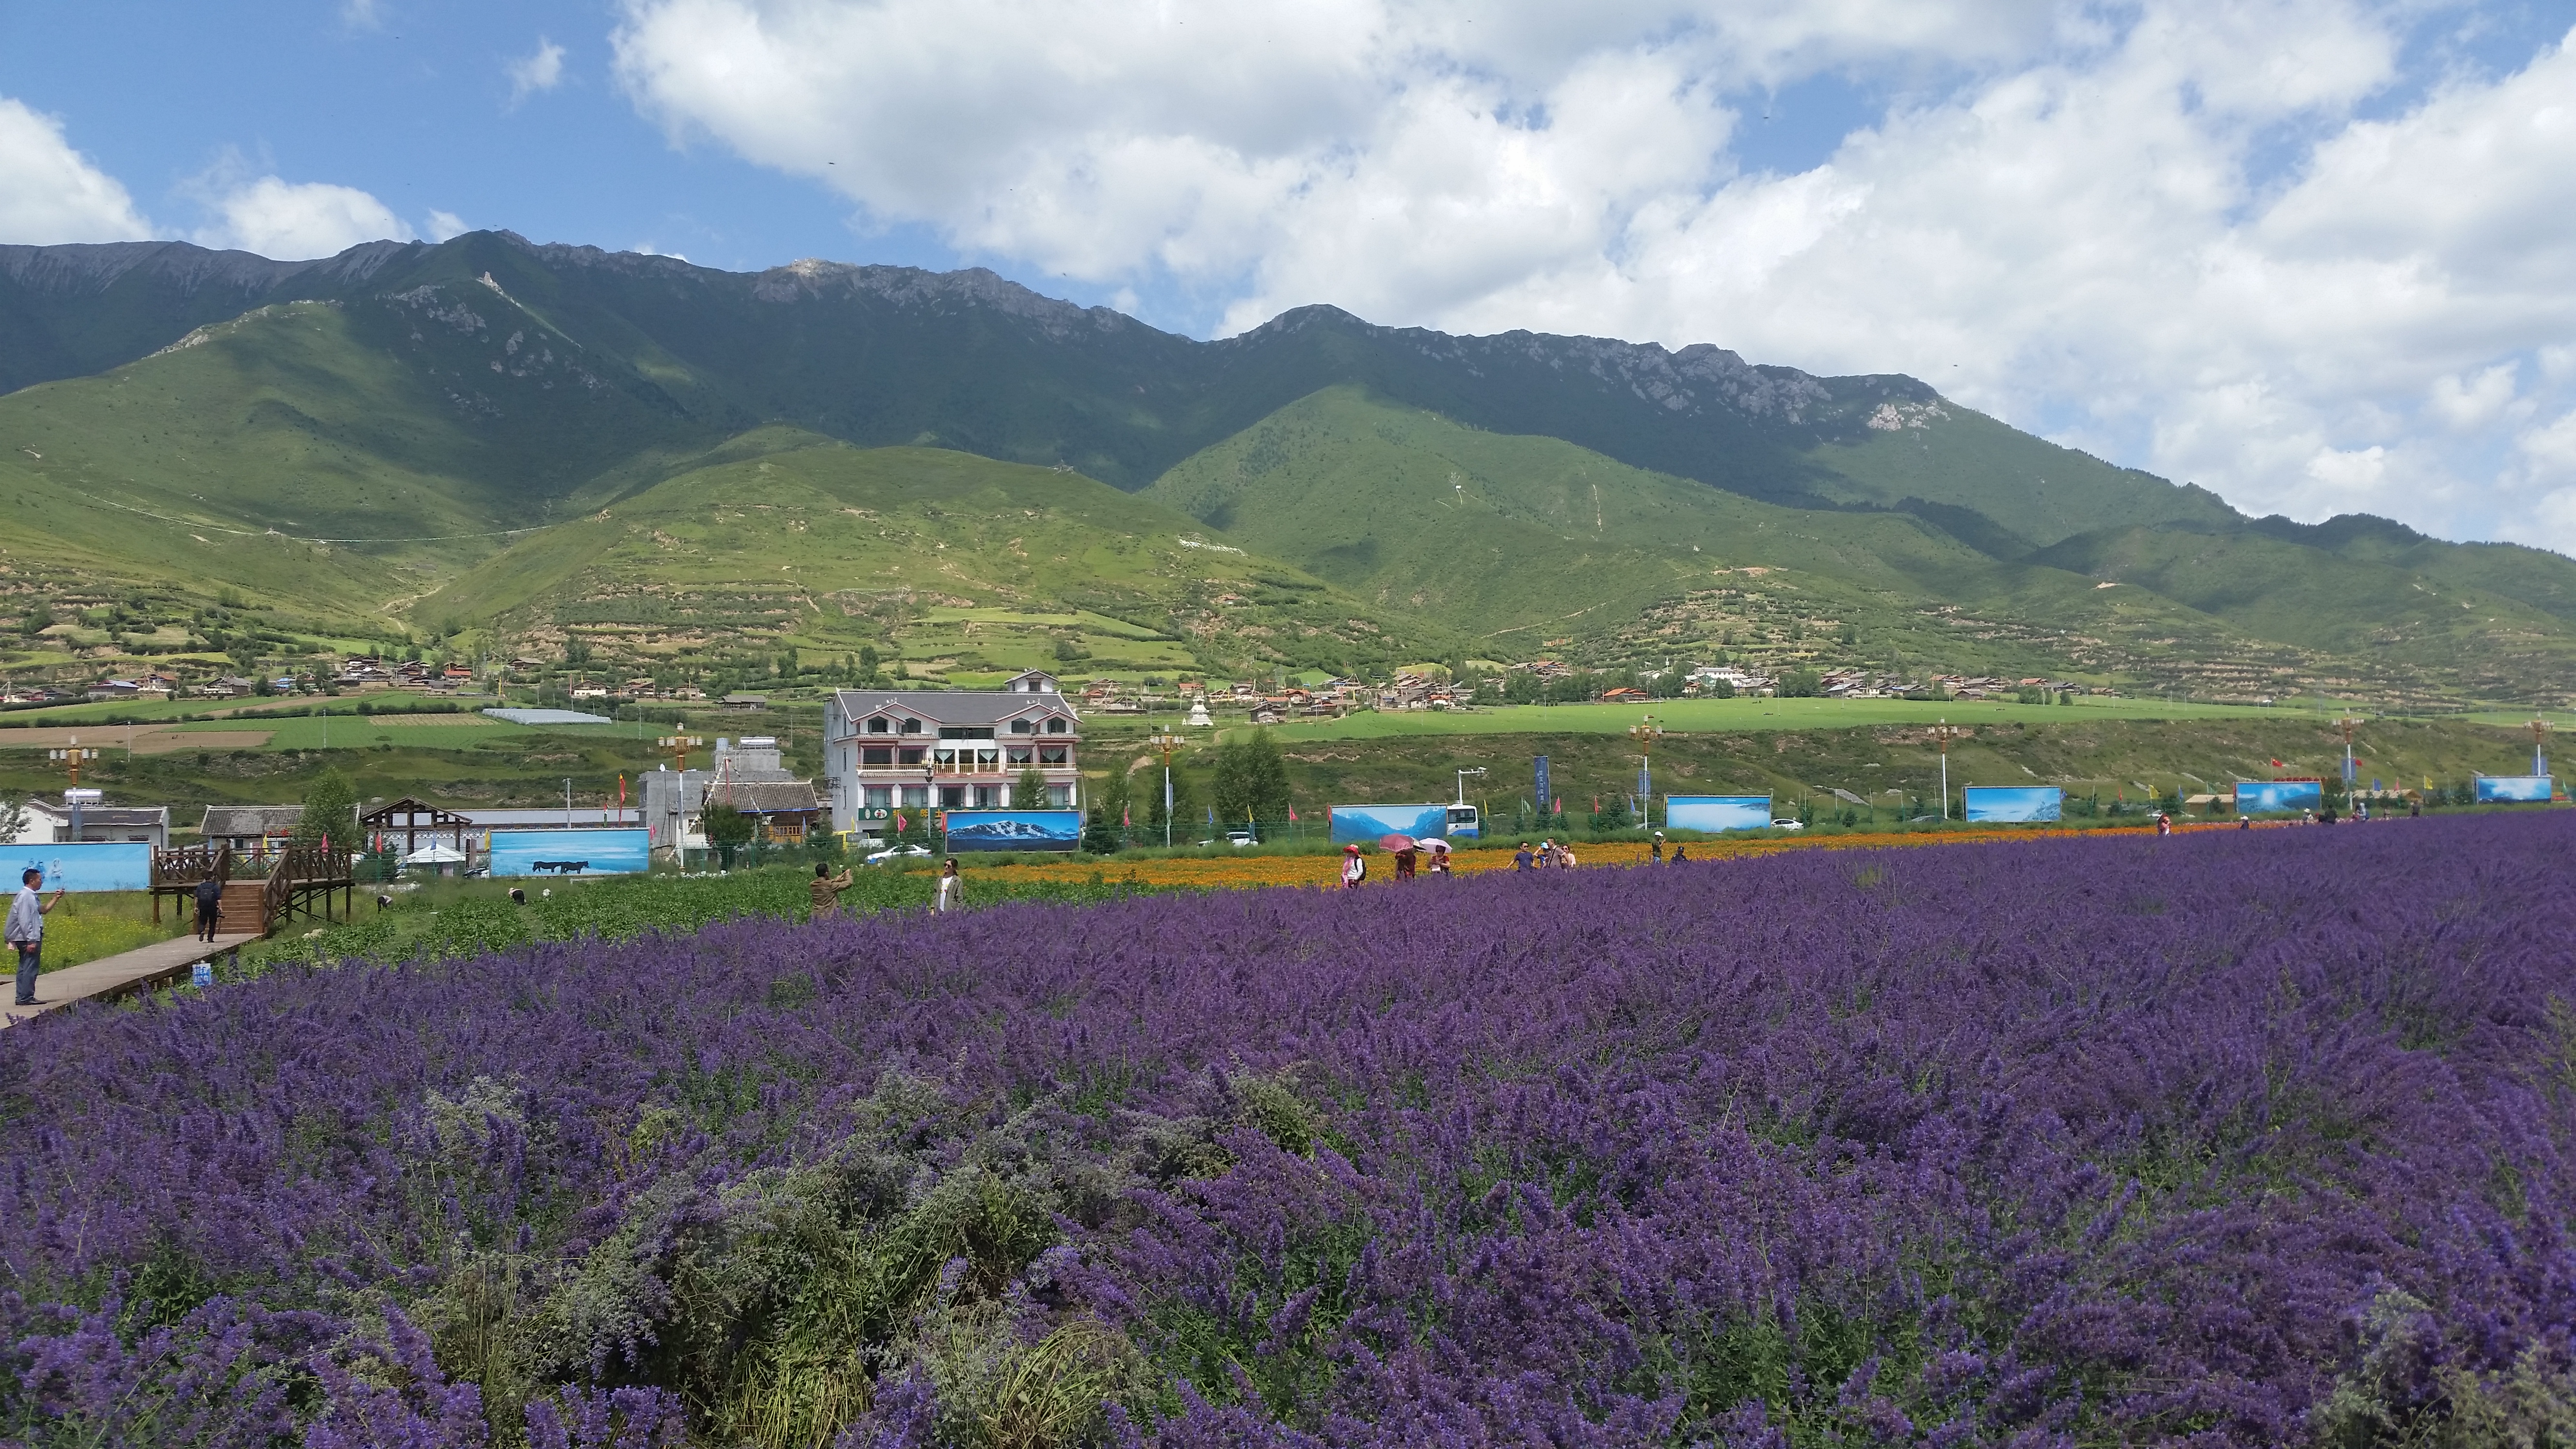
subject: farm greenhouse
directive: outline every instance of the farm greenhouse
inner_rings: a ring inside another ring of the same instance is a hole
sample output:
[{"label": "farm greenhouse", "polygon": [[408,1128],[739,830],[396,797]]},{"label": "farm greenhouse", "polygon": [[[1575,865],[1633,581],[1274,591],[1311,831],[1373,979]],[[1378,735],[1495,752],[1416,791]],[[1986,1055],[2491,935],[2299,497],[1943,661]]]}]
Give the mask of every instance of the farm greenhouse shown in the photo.
[{"label": "farm greenhouse", "polygon": [[2561,816],[1825,854],[1326,892],[1277,889],[791,924],[763,919],[405,964],[302,965],[156,1007],[83,1011],[0,1036],[6,1134],[6,1438],[31,1445],[1297,1445],[2562,1443],[2576,1412],[2576,1256],[2570,1255],[2576,1030]]}]

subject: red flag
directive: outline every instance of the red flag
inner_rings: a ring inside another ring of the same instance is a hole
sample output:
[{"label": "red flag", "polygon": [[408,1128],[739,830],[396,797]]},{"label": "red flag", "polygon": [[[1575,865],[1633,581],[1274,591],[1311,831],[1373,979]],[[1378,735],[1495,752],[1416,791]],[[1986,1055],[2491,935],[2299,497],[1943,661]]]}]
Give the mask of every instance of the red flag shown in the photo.
[{"label": "red flag", "polygon": [[894,829],[899,834],[907,828],[904,816],[900,813],[895,813],[892,818]]},{"label": "red flag", "polygon": [[2285,768],[2284,763],[2276,758],[2269,761],[2270,766],[2276,769]]},{"label": "red flag", "polygon": [[1122,806],[1122,828],[1132,828],[1132,811],[1131,807]]},{"label": "red flag", "polygon": [[1288,818],[1291,823],[1296,823],[1299,818],[1292,804],[1288,810]]},{"label": "red flag", "polygon": [[619,789],[618,803],[620,809],[624,808],[626,801],[626,780],[622,774],[618,777]]}]

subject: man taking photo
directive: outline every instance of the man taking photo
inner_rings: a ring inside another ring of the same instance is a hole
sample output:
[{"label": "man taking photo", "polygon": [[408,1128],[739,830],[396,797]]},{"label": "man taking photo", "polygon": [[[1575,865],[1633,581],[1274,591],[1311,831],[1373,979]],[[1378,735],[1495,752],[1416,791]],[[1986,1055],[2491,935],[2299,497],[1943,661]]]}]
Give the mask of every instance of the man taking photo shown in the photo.
[{"label": "man taking photo", "polygon": [[39,1004],[34,992],[39,973],[44,916],[64,899],[64,890],[59,886],[50,901],[41,900],[38,889],[43,879],[42,868],[31,866],[22,871],[22,889],[17,893],[0,933],[18,953],[15,1005],[23,1006]]}]

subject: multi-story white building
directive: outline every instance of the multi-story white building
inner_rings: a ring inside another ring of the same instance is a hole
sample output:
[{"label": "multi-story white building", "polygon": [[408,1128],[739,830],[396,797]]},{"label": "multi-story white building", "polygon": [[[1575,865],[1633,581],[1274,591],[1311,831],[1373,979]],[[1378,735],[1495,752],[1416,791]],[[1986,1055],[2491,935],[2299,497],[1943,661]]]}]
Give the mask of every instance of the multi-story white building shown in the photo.
[{"label": "multi-story white building", "polygon": [[[1079,715],[1052,675],[1032,670],[991,691],[843,690],[834,692],[825,709],[825,775],[834,830],[887,834],[893,814],[920,810],[1079,808]],[[1021,774],[1034,769],[1046,782],[1044,799],[1014,799]]]}]

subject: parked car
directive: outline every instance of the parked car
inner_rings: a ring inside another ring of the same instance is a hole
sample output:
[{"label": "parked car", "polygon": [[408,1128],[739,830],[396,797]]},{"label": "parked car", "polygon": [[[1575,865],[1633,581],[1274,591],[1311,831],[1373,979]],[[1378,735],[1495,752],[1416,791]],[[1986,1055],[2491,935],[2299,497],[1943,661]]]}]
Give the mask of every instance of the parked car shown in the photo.
[{"label": "parked car", "polygon": [[925,847],[914,845],[900,845],[866,855],[863,862],[870,865],[881,864],[894,859],[912,857],[928,857],[933,853]]},{"label": "parked car", "polygon": [[1237,848],[1253,847],[1260,843],[1255,832],[1246,830],[1229,832],[1226,838],[1231,845]]},{"label": "parked car", "polygon": [[1804,828],[1802,821],[1792,818],[1781,818],[1770,821],[1772,828],[1786,830],[1800,830]]}]

